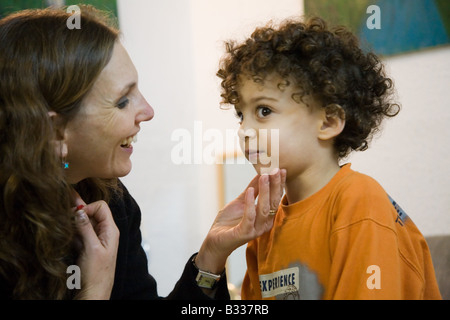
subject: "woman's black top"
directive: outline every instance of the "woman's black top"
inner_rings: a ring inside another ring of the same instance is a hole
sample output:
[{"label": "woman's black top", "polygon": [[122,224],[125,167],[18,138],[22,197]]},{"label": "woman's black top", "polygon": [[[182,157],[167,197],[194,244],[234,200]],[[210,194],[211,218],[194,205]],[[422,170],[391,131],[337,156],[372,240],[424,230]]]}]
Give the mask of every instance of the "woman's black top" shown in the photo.
[{"label": "woman's black top", "polygon": [[[111,299],[160,299],[157,290],[157,284],[154,278],[149,274],[148,269],[147,257],[141,245],[142,240],[140,231],[141,215],[140,209],[136,202],[124,186],[120,184],[123,189],[123,196],[117,199],[113,199],[109,204],[111,210],[115,221],[120,233],[120,237],[116,267],[115,280],[113,289]],[[191,300],[202,299],[210,299],[197,285],[195,279],[197,275],[198,271],[191,261],[192,256],[188,261],[180,278],[173,290],[166,299],[187,299]],[[222,277],[217,286],[215,299],[230,299],[227,287],[226,277]]]}]

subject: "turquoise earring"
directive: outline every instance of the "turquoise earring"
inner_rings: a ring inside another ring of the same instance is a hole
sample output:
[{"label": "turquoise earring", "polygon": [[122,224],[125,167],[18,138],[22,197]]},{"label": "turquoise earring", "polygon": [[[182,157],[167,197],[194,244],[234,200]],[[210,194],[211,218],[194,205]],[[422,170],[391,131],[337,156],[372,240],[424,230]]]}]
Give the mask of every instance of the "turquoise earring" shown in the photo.
[{"label": "turquoise earring", "polygon": [[69,163],[63,159],[62,163],[63,169],[68,169],[69,167]]},{"label": "turquoise earring", "polygon": [[67,169],[69,169],[69,163],[66,159],[68,152],[67,143],[66,145],[63,141],[61,144],[61,154],[62,164],[62,168],[66,170]]}]

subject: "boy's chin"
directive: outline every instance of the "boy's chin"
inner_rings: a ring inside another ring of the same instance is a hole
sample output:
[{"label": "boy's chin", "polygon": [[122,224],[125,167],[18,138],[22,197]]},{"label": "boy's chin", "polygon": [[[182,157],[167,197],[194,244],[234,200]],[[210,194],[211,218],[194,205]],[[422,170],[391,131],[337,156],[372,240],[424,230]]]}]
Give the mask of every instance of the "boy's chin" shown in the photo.
[{"label": "boy's chin", "polygon": [[253,164],[253,166],[258,175],[269,174],[273,174],[276,169],[279,167],[271,164],[267,165],[257,164]]}]

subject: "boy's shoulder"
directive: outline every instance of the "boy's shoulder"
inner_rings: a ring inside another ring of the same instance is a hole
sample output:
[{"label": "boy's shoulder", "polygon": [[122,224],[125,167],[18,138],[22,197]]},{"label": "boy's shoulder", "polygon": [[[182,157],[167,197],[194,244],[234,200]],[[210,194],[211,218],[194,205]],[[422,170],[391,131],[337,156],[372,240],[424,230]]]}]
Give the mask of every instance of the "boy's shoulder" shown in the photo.
[{"label": "boy's shoulder", "polygon": [[350,198],[367,197],[372,197],[382,195],[386,198],[386,193],[384,189],[379,182],[372,177],[363,173],[355,171],[351,168],[351,164],[346,164],[341,168],[340,177],[337,179],[335,188],[334,188],[338,195]]},{"label": "boy's shoulder", "polygon": [[395,208],[392,204],[391,199],[380,183],[370,176],[350,169],[349,164],[346,171],[337,183],[330,196],[334,204],[335,219],[354,223],[358,221],[369,220],[376,221],[385,225],[392,225],[393,219],[396,215]]}]

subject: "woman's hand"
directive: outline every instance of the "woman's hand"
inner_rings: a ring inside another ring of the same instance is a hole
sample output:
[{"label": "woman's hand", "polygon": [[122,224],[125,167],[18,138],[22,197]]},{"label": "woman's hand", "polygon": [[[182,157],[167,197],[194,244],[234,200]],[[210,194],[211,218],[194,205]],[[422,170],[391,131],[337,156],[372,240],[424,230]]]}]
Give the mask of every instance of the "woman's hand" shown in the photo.
[{"label": "woman's hand", "polygon": [[78,259],[77,263],[81,271],[81,292],[77,295],[77,299],[98,300],[109,299],[113,288],[118,245],[119,243],[119,231],[114,221],[110,210],[106,202],[99,201],[86,205],[77,193],[76,194],[76,220],[83,247]]},{"label": "woman's hand", "polygon": [[[236,249],[249,241],[258,237],[271,229],[273,225],[274,216],[269,215],[270,210],[277,210],[279,204],[282,197],[286,179],[286,169],[278,170],[273,175],[268,175],[256,176],[247,187],[242,194],[225,206],[218,214],[195,260],[196,265],[202,270],[213,273],[220,274],[224,269],[226,260],[231,253]],[[259,193],[257,204],[255,206],[255,200]]]}]

